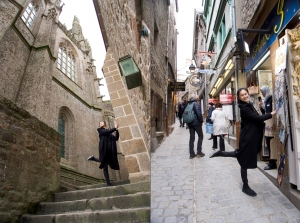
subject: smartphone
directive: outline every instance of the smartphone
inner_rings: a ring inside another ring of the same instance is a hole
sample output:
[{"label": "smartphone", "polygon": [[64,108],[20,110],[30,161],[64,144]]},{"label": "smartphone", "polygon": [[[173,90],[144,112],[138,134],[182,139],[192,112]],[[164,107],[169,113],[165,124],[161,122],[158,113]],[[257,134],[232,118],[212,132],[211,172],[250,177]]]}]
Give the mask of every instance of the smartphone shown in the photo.
[{"label": "smartphone", "polygon": [[262,100],[261,96],[258,96],[258,100],[261,101]]}]

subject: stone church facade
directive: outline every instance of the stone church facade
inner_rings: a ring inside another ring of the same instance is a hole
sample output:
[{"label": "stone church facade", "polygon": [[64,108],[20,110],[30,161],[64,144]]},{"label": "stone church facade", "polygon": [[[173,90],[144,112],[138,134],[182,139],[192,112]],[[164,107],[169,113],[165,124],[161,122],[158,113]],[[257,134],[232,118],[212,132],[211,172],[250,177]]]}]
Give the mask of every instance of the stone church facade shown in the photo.
[{"label": "stone church facade", "polygon": [[[113,124],[114,116],[110,102],[103,102],[99,89],[100,80],[97,76],[96,69],[93,63],[92,50],[88,41],[84,36],[78,18],[74,18],[72,27],[69,31],[59,20],[59,16],[62,11],[63,5],[60,0],[3,0],[0,4],[0,19],[1,23],[0,34],[0,63],[1,71],[0,94],[19,107],[25,110],[50,127],[56,130],[62,135],[61,152],[61,166],[82,174],[96,178],[103,178],[102,173],[98,168],[99,164],[87,161],[87,157],[91,155],[98,156],[98,143],[99,139],[97,130],[100,120],[105,120],[109,125]],[[120,154],[121,171],[112,171],[111,176],[112,180],[128,179],[127,169],[124,162],[124,156]]]}]

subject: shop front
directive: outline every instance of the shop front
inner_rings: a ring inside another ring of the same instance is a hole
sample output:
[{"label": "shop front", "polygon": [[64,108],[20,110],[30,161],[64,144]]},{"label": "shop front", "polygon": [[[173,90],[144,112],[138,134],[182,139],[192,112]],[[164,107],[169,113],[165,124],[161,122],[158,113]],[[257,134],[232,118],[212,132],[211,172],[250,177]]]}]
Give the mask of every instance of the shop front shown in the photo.
[{"label": "shop front", "polygon": [[[265,162],[259,162],[258,166],[280,189],[289,198],[295,189],[299,195],[300,185],[300,83],[300,30],[299,9],[299,2],[294,0],[280,0],[267,17],[260,29],[271,29],[273,34],[257,34],[250,44],[250,56],[245,59],[244,63],[246,79],[246,85],[250,93],[250,99],[256,109],[260,114],[259,101],[267,100],[259,89],[270,89],[270,95],[272,103],[268,105],[277,111],[276,117],[266,122],[265,135],[260,156],[261,160]],[[275,160],[277,168],[266,169],[266,163],[270,160]],[[299,209],[300,205],[299,198],[294,203]],[[284,169],[278,170],[278,167],[286,166]]]}]

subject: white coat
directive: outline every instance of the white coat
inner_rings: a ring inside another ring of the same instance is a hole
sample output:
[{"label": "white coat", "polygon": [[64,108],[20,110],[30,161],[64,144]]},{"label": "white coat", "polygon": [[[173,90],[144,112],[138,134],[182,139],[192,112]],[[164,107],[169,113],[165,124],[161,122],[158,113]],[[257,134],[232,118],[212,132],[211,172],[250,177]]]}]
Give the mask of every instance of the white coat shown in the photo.
[{"label": "white coat", "polygon": [[211,119],[213,122],[213,135],[229,134],[228,133],[228,122],[227,120],[228,118],[226,114],[223,110],[223,108],[217,108],[212,112]]}]

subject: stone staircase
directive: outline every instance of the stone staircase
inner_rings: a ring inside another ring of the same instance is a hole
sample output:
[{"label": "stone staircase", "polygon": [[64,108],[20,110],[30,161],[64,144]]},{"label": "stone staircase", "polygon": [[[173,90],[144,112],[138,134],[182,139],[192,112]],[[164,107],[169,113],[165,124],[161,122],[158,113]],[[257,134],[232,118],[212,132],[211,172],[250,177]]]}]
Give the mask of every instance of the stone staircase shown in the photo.
[{"label": "stone staircase", "polygon": [[54,194],[53,202],[40,202],[37,215],[23,215],[22,219],[22,223],[99,223],[122,222],[139,223],[150,222],[150,181],[146,181],[142,182],[129,184],[125,181],[126,184],[121,184],[125,182],[112,182],[112,187],[106,187],[106,184],[102,184],[83,186],[77,187],[75,191],[62,192]]}]

